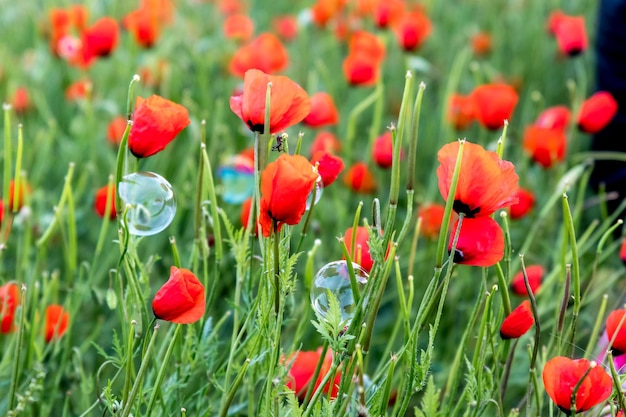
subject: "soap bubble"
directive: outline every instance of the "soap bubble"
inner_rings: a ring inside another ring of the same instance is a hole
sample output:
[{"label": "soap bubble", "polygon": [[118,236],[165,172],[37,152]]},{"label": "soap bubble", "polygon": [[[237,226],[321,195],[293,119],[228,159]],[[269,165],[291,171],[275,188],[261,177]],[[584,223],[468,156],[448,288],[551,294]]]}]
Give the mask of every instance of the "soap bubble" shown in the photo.
[{"label": "soap bubble", "polygon": [[[318,314],[322,318],[327,316],[330,308],[329,297],[334,297],[338,302],[341,312],[341,318],[347,327],[353,318],[356,311],[356,305],[350,283],[350,277],[346,260],[339,260],[327,264],[318,271],[313,280],[310,296],[313,308]],[[368,279],[368,275],[366,271],[356,263],[352,263],[358,288],[362,294]]]},{"label": "soap bubble", "polygon": [[222,197],[226,203],[233,204],[241,204],[253,195],[254,187],[254,161],[241,155],[236,155],[228,160],[225,165],[221,166],[218,170],[218,177],[222,180],[223,190]]},{"label": "soap bubble", "polygon": [[156,173],[148,172],[138,172],[125,175],[119,185],[119,195],[124,205],[129,207],[126,217],[128,230],[132,235],[147,236],[157,234],[166,228],[172,221],[176,212],[176,203],[172,187],[168,181]]},{"label": "soap bubble", "polygon": [[[317,204],[321,197],[323,192],[323,185],[321,176],[318,175],[315,185],[315,201],[313,202],[313,206]],[[311,207],[311,203],[313,196],[313,190],[312,190],[307,199],[306,204],[306,208],[308,211]]]}]

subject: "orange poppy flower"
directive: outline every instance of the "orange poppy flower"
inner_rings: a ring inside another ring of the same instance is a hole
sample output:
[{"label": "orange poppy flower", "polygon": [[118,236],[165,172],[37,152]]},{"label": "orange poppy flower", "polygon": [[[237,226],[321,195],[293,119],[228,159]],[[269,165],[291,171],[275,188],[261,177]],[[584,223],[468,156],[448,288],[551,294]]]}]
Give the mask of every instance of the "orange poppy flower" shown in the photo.
[{"label": "orange poppy flower", "polygon": [[146,8],[139,8],[127,14],[122,21],[122,26],[127,30],[132,33],[133,37],[138,45],[144,48],[150,48],[155,44],[159,37],[161,32],[161,25],[159,24],[157,16],[150,10]]},{"label": "orange poppy flower", "polygon": [[66,331],[69,324],[69,313],[62,308],[64,307],[54,304],[46,307],[45,318],[45,332],[44,336],[47,343],[49,343],[53,340],[60,339]]},{"label": "orange poppy flower", "polygon": [[535,196],[530,190],[526,189],[519,188],[516,194],[518,201],[510,206],[510,218],[514,220],[519,219],[524,217],[533,209],[535,202]]},{"label": "orange poppy flower", "polygon": [[0,286],[0,333],[6,334],[12,332],[14,328],[13,324],[14,322],[15,312],[20,303],[19,293],[19,289],[17,285],[13,283],[8,283]]},{"label": "orange poppy flower", "polygon": [[272,20],[272,26],[277,35],[283,40],[288,42],[293,40],[297,37],[298,31],[298,22],[296,17],[291,15],[286,15],[277,17]]},{"label": "orange poppy flower", "polygon": [[572,408],[571,400],[575,388],[578,387],[575,398],[576,413],[584,412],[601,403],[611,396],[613,385],[612,380],[602,366],[597,366],[595,362],[591,362],[586,359],[579,359],[573,360],[566,357],[559,356],[551,359],[545,364],[542,375],[545,389],[550,398],[565,414],[570,415]]},{"label": "orange poppy flower", "polygon": [[588,47],[588,39],[585,24],[585,20],[583,16],[571,16],[560,13],[552,14],[548,23],[549,31],[555,36],[559,50],[562,54],[570,56],[575,56],[585,51]]},{"label": "orange poppy flower", "polygon": [[474,104],[475,115],[478,121],[487,129],[494,130],[501,128],[504,124],[505,119],[509,121],[518,101],[518,95],[514,88],[507,84],[485,84],[474,89],[470,96]]},{"label": "orange poppy flower", "polygon": [[[501,160],[495,152],[486,151],[482,146],[465,141],[460,169],[461,169],[454,198],[454,210],[460,214],[465,214],[467,218],[489,216],[497,210],[507,207],[517,202],[518,176],[512,163],[508,161]],[[443,146],[438,153],[440,165],[437,170],[437,174],[439,181],[439,189],[443,198],[447,200],[456,162],[460,142],[456,141]]]},{"label": "orange poppy flower", "polygon": [[447,119],[457,131],[467,128],[475,120],[474,101],[469,95],[464,95],[453,93],[450,97],[447,115]]},{"label": "orange poppy flower", "polygon": [[[318,176],[310,162],[302,156],[296,155],[281,154],[277,160],[268,164],[261,174],[261,181],[260,222],[264,236],[268,237],[273,232],[279,232],[283,224],[294,225],[299,223],[306,209],[306,203]],[[273,229],[273,222],[276,222],[276,230]]]},{"label": "orange poppy flower", "polygon": [[319,26],[324,26],[333,18],[338,15],[345,5],[345,0],[318,0],[311,8],[312,20]]},{"label": "orange poppy flower", "polygon": [[535,162],[546,168],[551,168],[554,164],[563,160],[565,156],[567,139],[563,130],[542,128],[532,125],[525,128],[523,143],[523,147],[531,156]]},{"label": "orange poppy flower", "polygon": [[524,300],[521,304],[506,317],[503,322],[500,329],[500,337],[505,340],[510,339],[515,339],[520,337],[526,333],[533,326],[535,322],[532,312],[529,300]]},{"label": "orange poppy flower", "polygon": [[471,45],[474,55],[479,56],[486,56],[491,52],[492,48],[492,39],[490,34],[486,32],[478,32],[472,36],[471,41]]},{"label": "orange poppy flower", "polygon": [[341,144],[334,134],[328,131],[324,131],[318,133],[314,139],[310,149],[310,154],[313,155],[319,151],[326,151],[330,153],[337,153],[341,151]]},{"label": "orange poppy flower", "polygon": [[141,0],[140,4],[140,8],[149,10],[157,20],[160,24],[164,24],[171,23],[173,19],[174,9],[174,3],[170,0]]},{"label": "orange poppy flower", "polygon": [[330,186],[337,178],[344,168],[344,163],[341,157],[333,155],[327,151],[321,150],[312,155],[311,162],[313,166],[317,165],[317,169],[322,181],[323,186],[326,187]]},{"label": "orange poppy flower", "polygon": [[269,74],[275,73],[281,71],[287,67],[289,59],[287,50],[276,35],[269,33],[262,33],[255,38],[249,43],[239,48],[235,53],[231,60],[229,69],[232,74],[239,77],[244,77],[246,72],[251,69],[257,69]]},{"label": "orange poppy flower", "polygon": [[349,46],[349,54],[358,53],[364,53],[370,56],[373,61],[379,63],[385,58],[386,50],[383,42],[373,33],[363,30],[359,30],[350,37]]},{"label": "orange poppy flower", "polygon": [[244,78],[244,88],[241,94],[230,97],[230,109],[253,131],[263,133],[264,128],[266,93],[268,82],[272,83],[270,98],[270,133],[280,132],[304,119],[310,113],[310,100],[306,92],[296,83],[285,76],[271,76],[259,70],[253,69],[247,71]]},{"label": "orange poppy flower", "polygon": [[562,106],[555,106],[546,109],[540,114],[534,124],[536,126],[541,128],[565,130],[569,123],[571,117],[571,113],[568,107]]},{"label": "orange poppy flower", "polygon": [[393,27],[400,20],[401,20],[405,12],[406,6],[405,2],[401,0],[379,0],[374,7],[373,12],[373,19],[376,26],[382,29],[389,27]]},{"label": "orange poppy flower", "polygon": [[[540,265],[532,265],[525,268],[527,273],[530,289],[534,295],[540,287],[542,282],[543,277],[545,273],[544,268]],[[525,286],[523,272],[521,271],[515,275],[511,281],[510,288],[513,293],[519,296],[528,296],[528,294]]]},{"label": "orange poppy flower", "polygon": [[12,210],[14,206],[14,200],[17,199],[17,207],[19,211],[23,207],[25,203],[25,199],[32,194],[33,188],[25,179],[21,179],[19,189],[16,194],[15,187],[15,180],[11,180],[9,186],[9,210]]},{"label": "orange poppy flower", "polygon": [[30,109],[31,105],[30,95],[26,87],[21,86],[16,89],[11,100],[10,101],[13,109],[18,113],[23,113]]},{"label": "orange poppy flower", "polygon": [[[611,312],[607,318],[606,323],[606,328],[608,339],[611,340],[615,339],[611,347],[617,356],[626,353],[626,319],[623,318],[626,314],[626,310],[622,309],[618,309]],[[620,322],[624,319],[623,323]]]},{"label": "orange poppy flower", "polygon": [[348,170],[343,179],[344,184],[353,191],[359,193],[370,194],[376,191],[377,185],[375,178],[369,169],[366,163],[362,162],[355,162]]},{"label": "orange poppy flower", "polygon": [[157,292],[154,297],[152,304],[152,309],[156,318],[178,324],[188,324],[193,323],[201,319],[205,312],[206,303],[204,286],[190,270],[173,266],[170,268],[170,275],[168,280]]},{"label": "orange poppy flower", "polygon": [[82,43],[85,56],[89,59],[96,56],[104,57],[109,55],[117,45],[119,34],[119,29],[117,21],[111,17],[103,17],[85,30],[82,36]]},{"label": "orange poppy flower", "polygon": [[[316,369],[318,363],[321,357],[321,348],[315,351],[301,351],[291,355],[289,359],[282,362],[291,363],[287,378],[286,386],[295,392],[295,395],[302,399],[305,395]],[[313,388],[314,393],[330,370],[332,363],[332,352],[328,350],[324,360],[317,379]],[[337,372],[331,389],[329,381],[322,391],[326,393],[331,390],[331,398],[336,398],[341,378],[341,372]]]},{"label": "orange poppy flower", "polygon": [[391,132],[386,132],[375,140],[372,150],[372,158],[376,165],[384,169],[392,167],[393,157],[393,149],[392,136]]},{"label": "orange poppy flower", "polygon": [[577,122],[579,130],[587,133],[594,134],[599,132],[605,128],[611,121],[617,113],[618,107],[617,102],[609,92],[601,91],[594,94],[583,103],[578,114]]},{"label": "orange poppy flower", "polygon": [[417,50],[431,33],[432,29],[432,24],[426,15],[419,11],[412,11],[404,14],[400,20],[394,25],[393,29],[400,47],[405,51],[410,52]]},{"label": "orange poppy flower", "polygon": [[65,96],[66,100],[71,101],[76,101],[86,99],[90,97],[93,89],[93,85],[91,81],[87,79],[83,79],[74,82],[66,88],[65,92]]},{"label": "orange poppy flower", "polygon": [[125,117],[121,116],[115,116],[111,121],[108,126],[107,131],[107,138],[110,143],[114,145],[119,145],[127,126],[128,122]]},{"label": "orange poppy flower", "polygon": [[94,201],[94,209],[97,215],[104,218],[107,209],[106,205],[109,189],[111,193],[111,198],[109,208],[109,219],[116,219],[116,209],[115,204],[116,192],[116,188],[114,184],[110,187],[106,185],[97,190]]},{"label": "orange poppy flower", "polygon": [[[473,218],[467,218],[463,219],[454,257],[454,262],[463,265],[487,267],[495,264],[501,260],[504,254],[504,238],[502,230],[496,221],[487,216]],[[458,224],[458,219],[452,228],[448,248],[449,253],[452,249],[453,240]]]},{"label": "orange poppy flower", "polygon": [[61,8],[53,8],[49,11],[48,18],[50,25],[50,49],[57,55],[57,47],[60,40],[69,34],[72,23],[72,19],[69,11]]},{"label": "orange poppy flower", "polygon": [[221,14],[226,16],[239,13],[243,13],[246,9],[246,5],[240,0],[217,0],[217,7]]},{"label": "orange poppy flower", "polygon": [[418,212],[418,216],[422,221],[420,230],[420,234],[425,237],[430,239],[437,238],[439,235],[444,216],[445,206],[435,203],[428,203],[422,206],[421,206]]},{"label": "orange poppy flower", "polygon": [[311,96],[311,106],[310,113],[303,119],[303,123],[311,127],[315,128],[324,126],[337,124],[339,120],[339,115],[332,97],[327,92],[318,92]]},{"label": "orange poppy flower", "polygon": [[254,22],[250,17],[244,14],[234,14],[227,17],[223,25],[223,33],[226,38],[245,42],[251,39],[254,33]]},{"label": "orange poppy flower", "polygon": [[155,154],[163,150],[190,122],[186,108],[178,104],[157,95],[153,95],[146,99],[137,96],[136,107],[133,116],[133,123],[130,130],[128,144],[130,151],[138,158],[144,158]]}]

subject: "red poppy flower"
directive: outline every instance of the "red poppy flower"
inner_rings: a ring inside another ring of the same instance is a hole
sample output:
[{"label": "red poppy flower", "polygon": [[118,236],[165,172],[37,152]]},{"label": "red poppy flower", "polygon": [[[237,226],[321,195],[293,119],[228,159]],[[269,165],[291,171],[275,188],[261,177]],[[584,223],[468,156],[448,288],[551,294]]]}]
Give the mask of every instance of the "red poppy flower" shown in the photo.
[{"label": "red poppy flower", "polygon": [[[291,364],[287,377],[287,381],[286,386],[295,392],[296,396],[300,398],[304,398],[311,380],[321,356],[321,348],[316,351],[300,351],[291,356],[286,362]],[[329,349],[325,357],[317,379],[313,388],[314,393],[330,370],[332,363],[332,354]],[[333,384],[331,392],[331,398],[336,398],[341,378],[341,372],[337,372]],[[323,389],[323,393],[328,393],[330,389],[330,381]]]},{"label": "red poppy flower", "polygon": [[386,51],[384,43],[380,40],[378,36],[370,32],[363,30],[359,30],[350,37],[349,44],[349,53],[364,53],[370,56],[373,61],[377,63],[381,63],[385,57]]},{"label": "red poppy flower", "polygon": [[524,150],[527,151],[535,162],[546,168],[552,167],[555,163],[563,161],[565,155],[567,139],[563,130],[559,129],[554,129],[542,128],[532,125],[525,128],[523,143]]},{"label": "red poppy flower", "polygon": [[471,45],[474,55],[479,56],[483,56],[487,55],[491,52],[492,48],[492,38],[490,34],[486,32],[478,32],[472,36],[471,41]]},{"label": "red poppy flower", "polygon": [[99,56],[103,57],[109,55],[117,45],[119,34],[119,29],[117,21],[111,17],[103,17],[86,29],[82,36],[82,40],[84,53],[89,60],[92,57]]},{"label": "red poppy flower", "polygon": [[155,44],[159,37],[161,32],[161,26],[158,21],[158,19],[154,12],[147,8],[139,8],[127,14],[122,21],[122,26],[127,30],[132,33],[133,37],[138,45],[144,48],[150,48]]},{"label": "red poppy flower", "polygon": [[418,218],[421,218],[422,222],[421,223],[420,234],[427,238],[438,238],[444,216],[445,206],[435,203],[428,203],[422,206],[421,206],[418,212]]},{"label": "red poppy flower", "polygon": [[579,359],[573,360],[566,357],[558,356],[548,361],[545,365],[543,371],[543,380],[546,392],[553,401],[565,414],[570,415],[572,407],[571,400],[574,389],[578,386],[575,399],[575,405],[577,413],[586,411],[608,399],[612,392],[613,385],[612,380],[602,366],[596,366],[596,362],[590,362],[585,359]]},{"label": "red poppy flower", "polygon": [[324,26],[333,18],[338,15],[345,5],[345,0],[318,0],[311,8],[312,19],[316,24],[320,26]]},{"label": "red poppy flower", "polygon": [[518,101],[518,95],[514,88],[507,84],[485,84],[474,89],[470,96],[474,104],[475,116],[480,123],[488,129],[493,130],[499,129],[504,125],[504,121],[510,119]]},{"label": "red poppy flower", "polygon": [[369,247],[369,232],[366,226],[358,226],[356,232],[354,252],[353,254],[351,244],[353,237],[353,228],[351,227],[345,231],[343,239],[349,254],[352,259],[352,261],[360,265],[366,272],[370,272],[374,262],[370,254]]},{"label": "red poppy flower", "polygon": [[620,251],[620,258],[623,264],[626,265],[626,239],[623,240],[622,245]]},{"label": "red poppy flower", "polygon": [[15,180],[11,180],[9,186],[9,210],[13,210],[14,204],[14,200],[17,199],[17,209],[20,210],[25,203],[25,198],[32,194],[32,187],[25,179],[21,179],[19,189],[16,194],[15,187]]},{"label": "red poppy flower", "polygon": [[551,31],[556,38],[559,50],[563,55],[575,56],[585,51],[588,47],[588,39],[585,24],[584,16],[569,16],[561,13],[554,15],[551,21],[549,21],[549,27]]},{"label": "red poppy flower", "polygon": [[501,338],[505,340],[518,338],[525,334],[532,327],[535,322],[532,314],[530,301],[524,300],[521,304],[506,317],[501,326],[500,333]]},{"label": "red poppy flower", "polygon": [[311,159],[311,164],[315,166],[317,164],[318,172],[322,180],[323,187],[329,187],[337,178],[344,168],[344,162],[341,158],[323,150],[315,153]]},{"label": "red poppy flower", "polygon": [[517,199],[518,197],[518,202],[511,205],[510,208],[510,218],[514,220],[519,219],[524,217],[533,209],[535,202],[535,196],[530,190],[519,188],[516,194]]},{"label": "red poppy flower", "polygon": [[343,62],[343,69],[344,75],[348,83],[355,86],[370,86],[376,84],[380,77],[380,63],[369,54],[362,52],[357,52],[355,53],[350,53]]},{"label": "red poppy flower", "polygon": [[110,143],[114,145],[119,145],[127,126],[128,122],[125,117],[121,116],[115,116],[111,121],[108,126],[107,131],[107,138]]},{"label": "red poppy flower", "polygon": [[93,85],[91,81],[87,79],[82,79],[73,83],[65,89],[65,96],[66,100],[71,101],[75,101],[87,99],[92,95]]},{"label": "red poppy flower", "polygon": [[581,131],[592,134],[598,133],[611,121],[617,112],[618,108],[617,102],[609,92],[601,91],[594,94],[582,104],[577,119],[578,127]]},{"label": "red poppy flower", "polygon": [[612,345],[612,349],[618,354],[626,353],[626,318],[620,327],[620,323],[626,314],[626,310],[622,309],[618,309],[611,312],[608,317],[606,323],[607,336],[611,341],[615,336],[615,339]]},{"label": "red poppy flower", "polygon": [[28,90],[24,87],[18,87],[15,91],[11,100],[11,104],[16,113],[23,113],[30,109],[31,103],[30,96]]},{"label": "red poppy flower", "polygon": [[319,151],[325,151],[331,153],[337,153],[341,151],[341,144],[334,134],[328,131],[324,131],[318,133],[314,139],[310,149],[310,154],[313,155]]},{"label": "red poppy flower", "polygon": [[420,11],[412,11],[404,14],[400,20],[395,24],[393,29],[400,47],[405,51],[409,52],[417,50],[431,33],[432,25],[430,21],[426,15]]},{"label": "red poppy flower", "polygon": [[373,19],[376,26],[382,29],[394,26],[403,16],[405,12],[406,6],[405,2],[401,0],[388,0],[384,1],[377,1],[373,10]]},{"label": "red poppy flower", "polygon": [[541,128],[553,129],[557,129],[564,130],[569,123],[571,117],[571,113],[568,107],[562,106],[555,106],[546,109],[539,115],[534,125]]},{"label": "red poppy flower", "polygon": [[[461,169],[454,198],[454,210],[459,214],[463,213],[469,218],[484,216],[489,216],[497,210],[511,205],[517,202],[518,176],[512,163],[508,161],[501,160],[495,152],[487,151],[481,146],[469,142],[465,142],[462,156]],[[459,147],[459,142],[457,141],[443,146],[438,153],[440,165],[437,170],[437,174],[439,181],[439,189],[443,198],[447,201]]]},{"label": "red poppy flower", "polygon": [[294,225],[299,223],[306,209],[306,202],[318,177],[309,161],[301,155],[295,155],[281,154],[277,160],[268,164],[261,175],[260,222],[264,236],[269,236],[272,231],[272,222],[276,222],[276,232],[280,231],[283,224]]},{"label": "red poppy flower", "polygon": [[250,17],[244,14],[234,14],[227,17],[223,25],[223,33],[226,38],[242,41],[247,41],[252,38],[254,31],[254,22]]},{"label": "red poppy flower", "polygon": [[252,69],[256,69],[268,74],[276,73],[283,70],[287,67],[289,59],[287,50],[276,35],[269,33],[262,33],[255,38],[249,43],[239,48],[235,53],[230,62],[230,72],[234,75],[243,78],[248,70]]},{"label": "red poppy flower", "polygon": [[0,286],[0,333],[6,334],[12,332],[14,327],[13,324],[16,310],[20,303],[19,287],[13,283],[8,283]]},{"label": "red poppy flower", "polygon": [[96,195],[94,201],[94,209],[98,216],[103,217],[105,216],[107,207],[106,208],[107,197],[110,189],[111,197],[109,208],[109,219],[116,219],[116,209],[115,205],[116,191],[115,184],[110,187],[106,185],[97,190]]},{"label": "red poppy flower", "polygon": [[393,152],[392,136],[391,132],[386,132],[375,140],[372,150],[372,159],[379,167],[384,168],[389,168],[392,166]]},{"label": "red poppy flower", "polygon": [[60,339],[66,331],[69,323],[69,313],[62,308],[64,307],[54,304],[46,307],[45,318],[45,341],[48,343],[54,340]]},{"label": "red poppy flower", "polygon": [[[533,265],[527,267],[526,270],[530,287],[533,294],[540,288],[545,271],[541,265]],[[513,277],[510,285],[511,291],[515,294],[519,296],[527,296],[528,294],[525,286],[523,272],[521,271]]]},{"label": "red poppy flower", "polygon": [[[504,254],[504,238],[502,230],[496,221],[489,217],[484,216],[475,218],[465,218],[463,220],[454,256],[454,262],[463,265],[487,267],[495,264],[501,260]],[[458,219],[452,228],[448,248],[451,252],[453,240],[458,224]]]},{"label": "red poppy flower", "polygon": [[468,127],[475,119],[474,102],[470,95],[466,96],[454,93],[450,97],[447,115],[447,119],[453,126],[457,130],[462,130]]},{"label": "red poppy flower", "polygon": [[328,93],[323,92],[319,92],[310,97],[311,105],[310,113],[303,119],[303,123],[311,127],[319,127],[337,124],[339,120],[339,114],[332,98]]},{"label": "red poppy flower", "polygon": [[59,8],[54,8],[49,11],[48,15],[50,26],[50,49],[56,54],[59,41],[69,33],[72,23],[71,13],[67,10]]},{"label": "red poppy flower", "polygon": [[349,188],[355,192],[367,194],[370,194],[376,191],[377,187],[377,183],[367,165],[363,162],[357,162],[349,168],[343,179],[344,184]]},{"label": "red poppy flower", "polygon": [[243,93],[230,98],[230,108],[241,120],[245,122],[252,131],[263,133],[264,128],[266,93],[268,82],[272,83],[270,98],[270,133],[280,132],[304,119],[310,113],[310,100],[306,92],[296,83],[287,77],[283,76],[271,76],[259,70],[253,69],[247,71],[245,75]]},{"label": "red poppy flower", "polygon": [[246,5],[242,1],[238,0],[219,0],[215,3],[217,3],[217,7],[220,13],[226,16],[238,13],[243,13],[246,9]]},{"label": "red poppy flower", "polygon": [[274,30],[281,39],[288,42],[293,40],[297,37],[298,31],[298,22],[296,17],[291,15],[287,15],[276,17],[272,22],[272,26]]},{"label": "red poppy flower", "polygon": [[130,151],[138,158],[144,158],[155,154],[163,150],[190,122],[186,108],[178,104],[157,95],[153,95],[146,99],[138,97],[135,110],[133,116],[133,123],[130,130],[128,144]]},{"label": "red poppy flower", "polygon": [[[243,202],[241,208],[240,218],[240,222],[243,227],[247,227],[251,208],[253,199],[249,198]],[[254,235],[256,233],[256,229],[251,231]]]},{"label": "red poppy flower", "polygon": [[170,275],[168,280],[157,292],[154,297],[152,304],[153,312],[156,318],[174,323],[183,324],[189,324],[198,321],[205,314],[205,290],[203,285],[191,271],[187,269],[172,266],[170,270]]}]

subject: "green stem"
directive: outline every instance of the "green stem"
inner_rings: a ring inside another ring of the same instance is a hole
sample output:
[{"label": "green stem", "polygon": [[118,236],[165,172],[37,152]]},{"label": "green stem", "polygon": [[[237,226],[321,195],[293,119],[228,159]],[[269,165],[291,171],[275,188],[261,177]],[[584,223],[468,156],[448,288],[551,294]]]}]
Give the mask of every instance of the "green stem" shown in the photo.
[{"label": "green stem", "polygon": [[181,324],[177,324],[174,334],[171,340],[161,364],[158,374],[153,386],[147,409],[144,416],[150,416],[153,406],[155,402],[167,369],[169,361],[173,352],[177,340],[181,332],[183,325]]},{"label": "green stem", "polygon": [[[18,140],[16,162],[14,181],[14,193],[13,206],[11,209],[14,213],[18,212],[19,208],[20,200],[26,199],[26,190],[22,183],[21,172],[21,167],[23,151],[23,133],[22,124],[18,124]],[[22,188],[24,187],[24,191]]]},{"label": "green stem", "polygon": [[23,342],[26,324],[26,315],[27,311],[26,297],[23,296],[26,291],[26,287],[22,285],[21,292],[22,292],[21,297],[22,301],[20,319],[17,335],[17,344],[15,345],[12,374],[9,395],[9,410],[13,410],[15,406],[16,396],[16,392],[19,380],[21,360],[21,354],[24,350]]}]

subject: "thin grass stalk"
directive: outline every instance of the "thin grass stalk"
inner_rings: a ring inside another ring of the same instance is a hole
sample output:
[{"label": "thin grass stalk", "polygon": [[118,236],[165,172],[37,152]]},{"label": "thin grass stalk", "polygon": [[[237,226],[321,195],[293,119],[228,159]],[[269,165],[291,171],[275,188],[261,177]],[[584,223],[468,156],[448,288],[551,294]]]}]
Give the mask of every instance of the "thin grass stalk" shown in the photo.
[{"label": "thin grass stalk", "polygon": [[151,394],[145,414],[146,416],[150,416],[155,402],[157,397],[166,372],[169,364],[170,359],[179,336],[182,330],[183,324],[176,324],[176,327],[174,333],[163,358],[155,381],[153,385]]}]

